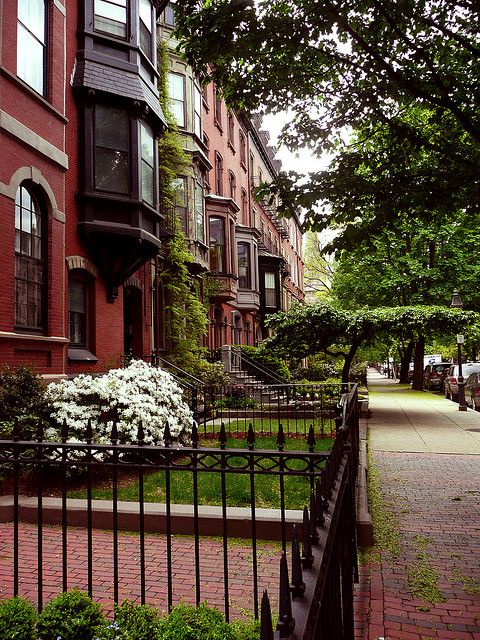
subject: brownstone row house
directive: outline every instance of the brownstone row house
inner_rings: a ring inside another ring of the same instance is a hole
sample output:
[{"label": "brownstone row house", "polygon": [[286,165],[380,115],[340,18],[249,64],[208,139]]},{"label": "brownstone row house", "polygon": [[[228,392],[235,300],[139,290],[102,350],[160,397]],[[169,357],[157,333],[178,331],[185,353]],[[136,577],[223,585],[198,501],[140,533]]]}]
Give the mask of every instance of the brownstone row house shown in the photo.
[{"label": "brownstone row house", "polygon": [[[168,352],[168,336],[162,332],[164,302],[154,279],[155,267],[164,257],[165,241],[172,233],[158,197],[158,141],[167,126],[158,98],[157,37],[168,37],[173,21],[172,6],[161,0],[0,0],[0,241],[0,364],[31,364],[50,380],[83,371],[101,371],[119,363],[124,352],[147,358],[152,349]],[[190,275],[203,281],[206,274],[216,282],[210,308],[210,331],[204,342],[211,350],[225,343],[254,344],[264,337],[264,314],[289,306],[292,299],[303,299],[301,236],[298,220],[278,221],[274,207],[254,200],[252,186],[273,176],[279,167],[257,121],[229,113],[211,86],[201,90],[190,70],[172,53],[169,83],[173,109],[191,159],[191,170],[176,179],[177,210],[195,258]]]},{"label": "brownstone row house", "polygon": [[265,182],[270,182],[281,166],[269,144],[268,134],[261,130],[261,119],[229,111],[213,85],[201,86],[193,72],[176,52],[177,43],[173,37],[174,17],[173,3],[169,2],[159,21],[159,36],[167,44],[170,53],[169,88],[178,127],[192,160],[189,174],[178,178],[178,213],[196,259],[194,268],[199,272],[205,271],[213,284],[209,310],[210,326],[207,345],[212,351],[225,344],[258,344],[268,334],[263,322],[266,315],[282,309],[288,309],[294,300],[304,301],[303,282],[302,233],[298,218],[283,220],[277,216],[276,204],[255,199],[254,188]]}]

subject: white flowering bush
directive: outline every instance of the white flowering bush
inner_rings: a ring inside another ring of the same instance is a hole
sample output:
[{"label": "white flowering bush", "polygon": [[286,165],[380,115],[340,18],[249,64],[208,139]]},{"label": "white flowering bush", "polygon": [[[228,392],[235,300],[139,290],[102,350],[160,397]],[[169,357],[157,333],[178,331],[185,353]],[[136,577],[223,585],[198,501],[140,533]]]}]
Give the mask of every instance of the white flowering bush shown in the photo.
[{"label": "white flowering bush", "polygon": [[162,369],[156,368],[140,360],[133,360],[126,368],[114,369],[101,376],[80,375],[75,378],[48,385],[46,393],[52,417],[59,427],[47,429],[45,434],[48,439],[56,441],[59,437],[60,427],[65,419],[69,432],[69,441],[84,442],[88,420],[91,421],[94,443],[109,443],[113,422],[117,421],[118,435],[118,442],[124,444],[136,442],[139,424],[143,423],[145,444],[164,445],[164,427],[168,424],[172,438],[183,444],[189,443],[193,419],[192,413],[182,397],[182,390],[171,375]]}]

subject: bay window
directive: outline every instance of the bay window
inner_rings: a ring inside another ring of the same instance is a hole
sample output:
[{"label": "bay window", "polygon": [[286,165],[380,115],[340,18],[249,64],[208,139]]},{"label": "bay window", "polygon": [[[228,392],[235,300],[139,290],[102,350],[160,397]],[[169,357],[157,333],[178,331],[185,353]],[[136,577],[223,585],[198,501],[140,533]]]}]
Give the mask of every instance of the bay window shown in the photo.
[{"label": "bay window", "polygon": [[18,0],[17,45],[17,76],[38,93],[42,95],[46,94],[45,80],[46,62],[46,7],[45,0]]}]

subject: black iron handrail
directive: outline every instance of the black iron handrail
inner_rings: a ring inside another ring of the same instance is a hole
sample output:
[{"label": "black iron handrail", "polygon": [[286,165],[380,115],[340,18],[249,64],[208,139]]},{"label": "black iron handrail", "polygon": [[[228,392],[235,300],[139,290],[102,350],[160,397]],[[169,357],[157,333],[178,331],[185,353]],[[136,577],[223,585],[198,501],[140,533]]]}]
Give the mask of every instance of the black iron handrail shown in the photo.
[{"label": "black iron handrail", "polygon": [[262,381],[267,381],[279,384],[288,384],[288,382],[269,368],[255,360],[252,359],[244,354],[240,349],[236,350],[232,350],[232,365],[237,367],[241,370],[245,369],[254,375],[257,374]]}]

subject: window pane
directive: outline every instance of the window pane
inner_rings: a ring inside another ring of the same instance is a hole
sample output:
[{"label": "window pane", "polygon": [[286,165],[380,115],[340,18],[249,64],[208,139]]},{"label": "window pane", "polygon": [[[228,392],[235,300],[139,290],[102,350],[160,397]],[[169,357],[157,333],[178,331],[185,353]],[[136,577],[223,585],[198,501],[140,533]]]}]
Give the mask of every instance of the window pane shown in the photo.
[{"label": "window pane", "polygon": [[202,121],[201,116],[202,102],[202,98],[200,89],[194,84],[194,131],[196,135],[200,138],[202,137]]},{"label": "window pane", "polygon": [[129,193],[129,184],[128,173],[129,169],[128,162],[128,155],[126,152],[103,149],[97,149],[95,160],[95,188],[102,190],[106,190],[124,194]]},{"label": "window pane", "polygon": [[45,0],[18,0],[18,20],[31,32],[32,32],[41,43],[45,43]]},{"label": "window pane", "polygon": [[17,52],[17,75],[36,91],[42,95],[44,91],[44,45],[40,42],[19,23],[18,24],[17,39],[18,43]]},{"label": "window pane", "polygon": [[168,2],[168,3],[165,9],[164,16],[164,23],[170,26],[175,26],[174,6],[172,2]]},{"label": "window pane", "polygon": [[221,272],[225,271],[224,254],[224,220],[221,218],[210,218],[209,225],[210,264],[212,271]]},{"label": "window pane", "polygon": [[265,288],[274,289],[275,287],[275,274],[270,272],[266,272],[265,275]]},{"label": "window pane", "polygon": [[105,106],[97,105],[95,111],[95,145],[103,147],[127,151],[129,148],[129,139],[128,120],[127,113],[123,110]]},{"label": "window pane", "polygon": [[104,18],[108,18],[119,23],[126,23],[126,0],[95,0],[95,14]]},{"label": "window pane", "polygon": [[246,243],[238,243],[238,275],[239,279],[238,283],[240,288],[250,288],[250,246]]},{"label": "window pane", "polygon": [[152,58],[152,37],[151,33],[147,28],[141,20],[140,25],[140,47],[144,54],[151,60]]},{"label": "window pane", "polygon": [[150,0],[139,0],[139,14],[140,18],[150,32],[151,32],[152,28],[152,6]]},{"label": "window pane", "polygon": [[197,239],[205,244],[205,234],[204,211],[204,192],[202,187],[197,181],[195,184],[195,201],[196,223],[196,229]]},{"label": "window pane", "polygon": [[154,172],[152,167],[142,161],[142,199],[149,204],[153,206],[154,202]]},{"label": "window pane", "polygon": [[95,0],[95,29],[99,30],[124,38],[127,34],[127,17],[126,0]]},{"label": "window pane", "polygon": [[181,100],[183,101],[184,97],[184,77],[180,75],[172,73],[169,73],[169,93],[171,98]]},{"label": "window pane", "polygon": [[141,125],[141,156],[143,160],[153,167],[154,165],[154,140],[152,132],[150,128],[143,123]]}]

